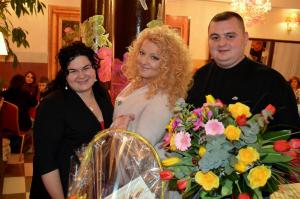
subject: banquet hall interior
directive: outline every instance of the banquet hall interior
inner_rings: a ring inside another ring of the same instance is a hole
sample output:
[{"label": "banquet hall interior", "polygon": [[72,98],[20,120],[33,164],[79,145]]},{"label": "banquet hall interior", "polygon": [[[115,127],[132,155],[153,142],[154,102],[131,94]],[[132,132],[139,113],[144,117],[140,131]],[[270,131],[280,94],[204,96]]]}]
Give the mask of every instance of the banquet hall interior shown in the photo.
[{"label": "banquet hall interior", "polygon": [[[132,23],[126,12],[133,7],[132,12],[136,9],[142,9],[144,13],[154,10],[147,19],[159,19],[177,30],[188,46],[192,57],[194,71],[209,62],[209,57],[207,28],[210,20],[216,13],[233,9],[233,0],[125,0],[104,0],[41,0],[45,5],[44,14],[40,13],[18,17],[12,14],[9,18],[15,27],[20,26],[28,32],[27,39],[29,43],[29,48],[19,47],[9,40],[9,46],[18,57],[18,62],[15,67],[11,58],[5,61],[6,55],[0,53],[0,90],[6,90],[10,80],[15,74],[24,74],[28,71],[33,71],[38,78],[47,76],[50,81],[54,79],[59,67],[56,60],[58,49],[67,43],[73,41],[80,36],[80,25],[83,21],[96,14],[104,14],[104,26],[115,49],[120,45],[125,49],[133,38],[123,38],[122,31],[127,32],[126,29],[140,31],[141,26]],[[252,51],[259,51],[260,61],[280,72],[286,80],[293,76],[300,76],[300,0],[271,0],[271,9],[257,18],[248,12],[249,20],[246,24],[246,30],[249,34],[249,41],[244,53],[249,57],[257,56]],[[7,199],[28,199],[32,175],[32,163],[34,152],[34,147],[31,139],[26,139],[22,156],[17,152],[10,152],[8,139],[3,139],[0,152],[0,198]],[[112,70],[111,86],[114,97],[123,87],[122,82],[116,75],[118,71]],[[123,52],[115,50],[114,55],[122,60]],[[105,5],[102,10],[93,9],[101,4]],[[119,12],[125,15],[121,22]],[[0,45],[4,44],[1,39],[2,33],[0,39]],[[0,139],[2,137],[0,124]],[[300,185],[298,194],[300,199]],[[33,134],[31,128],[29,134]],[[142,5],[137,8],[136,4]],[[152,8],[158,5],[159,8]]]}]

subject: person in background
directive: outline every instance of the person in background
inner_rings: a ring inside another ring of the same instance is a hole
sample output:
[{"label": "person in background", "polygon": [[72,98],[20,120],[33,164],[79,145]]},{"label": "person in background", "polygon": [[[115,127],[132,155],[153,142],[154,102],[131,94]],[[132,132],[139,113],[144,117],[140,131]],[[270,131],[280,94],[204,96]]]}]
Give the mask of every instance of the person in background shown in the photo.
[{"label": "person in background", "polygon": [[284,129],[291,129],[300,130],[300,119],[297,110],[296,100],[290,87],[282,75],[278,72],[260,63],[255,62],[251,60],[244,55],[244,50],[248,40],[248,34],[245,30],[244,22],[241,16],[234,12],[227,11],[215,15],[210,22],[208,28],[208,43],[212,61],[199,69],[194,76],[194,83],[188,94],[187,102],[192,104],[197,107],[201,106],[205,101],[205,96],[210,94],[221,101],[226,104],[233,104],[237,102],[243,103],[249,106],[252,114],[258,113],[262,110],[269,104],[274,105],[277,109],[273,119],[270,123],[269,128]]},{"label": "person in background", "polygon": [[289,83],[293,91],[297,101],[297,104],[300,104],[300,81],[298,77],[296,76],[294,76],[290,78]]},{"label": "person in background", "polygon": [[[25,78],[23,75],[17,74],[11,78],[9,86],[7,90],[3,91],[2,95],[4,98],[4,100],[14,104],[18,107],[19,121],[19,126],[20,130],[26,132],[32,127],[32,123],[29,112],[29,109],[35,107],[37,103],[37,100],[26,91],[24,91]],[[11,141],[12,151],[19,151],[19,138],[18,136],[12,137],[10,137]]]},{"label": "person in background", "polygon": [[48,77],[43,76],[41,77],[40,78],[38,84],[38,90],[39,88],[38,97],[38,98],[40,102],[43,98],[44,97],[46,96],[46,92],[48,88],[48,85],[49,81]]},{"label": "person in background", "polygon": [[35,73],[31,71],[29,71],[25,73],[25,79],[24,90],[29,93],[29,94],[35,98],[37,98],[38,91],[38,87]]},{"label": "person in background", "polygon": [[70,168],[70,159],[74,152],[84,144],[88,144],[94,136],[101,130],[105,128],[110,127],[112,120],[113,107],[108,92],[99,82],[96,71],[99,66],[99,59],[92,49],[79,42],[75,42],[70,45],[61,49],[58,54],[58,58],[61,69],[57,75],[52,87],[52,91],[43,99],[38,107],[33,131],[34,133],[34,139],[35,153],[33,161],[33,175],[30,194],[31,199],[42,198],[65,199],[68,191],[68,183]]},{"label": "person in background", "polygon": [[124,73],[126,77],[130,82],[119,94],[116,98],[114,113],[114,117],[113,127],[121,128],[138,133],[147,139],[154,146],[162,140],[166,126],[169,122],[175,102],[180,98],[186,97],[187,92],[192,76],[192,67],[190,55],[186,46],[179,35],[173,30],[165,26],[161,27],[147,28],[140,33],[137,38],[132,44],[129,49],[128,56],[123,67]]}]

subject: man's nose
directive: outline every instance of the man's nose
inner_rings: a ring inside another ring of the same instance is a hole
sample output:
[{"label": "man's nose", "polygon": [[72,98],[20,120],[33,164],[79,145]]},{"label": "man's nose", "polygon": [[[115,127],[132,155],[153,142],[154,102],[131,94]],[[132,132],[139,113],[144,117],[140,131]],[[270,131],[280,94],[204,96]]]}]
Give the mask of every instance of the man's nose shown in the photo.
[{"label": "man's nose", "polygon": [[227,43],[227,41],[225,37],[220,37],[218,43],[218,45],[223,46]]}]

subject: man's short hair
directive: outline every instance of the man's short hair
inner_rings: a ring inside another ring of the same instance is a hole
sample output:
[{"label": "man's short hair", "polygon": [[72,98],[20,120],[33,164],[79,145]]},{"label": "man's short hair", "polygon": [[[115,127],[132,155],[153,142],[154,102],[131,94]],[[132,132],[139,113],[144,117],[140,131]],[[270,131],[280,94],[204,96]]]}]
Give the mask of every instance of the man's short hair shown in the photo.
[{"label": "man's short hair", "polygon": [[209,28],[212,22],[218,22],[228,20],[232,18],[236,18],[240,24],[243,30],[244,31],[245,31],[245,27],[243,18],[237,13],[236,12],[228,11],[224,11],[226,12],[219,13],[214,16],[211,20],[208,27]]}]

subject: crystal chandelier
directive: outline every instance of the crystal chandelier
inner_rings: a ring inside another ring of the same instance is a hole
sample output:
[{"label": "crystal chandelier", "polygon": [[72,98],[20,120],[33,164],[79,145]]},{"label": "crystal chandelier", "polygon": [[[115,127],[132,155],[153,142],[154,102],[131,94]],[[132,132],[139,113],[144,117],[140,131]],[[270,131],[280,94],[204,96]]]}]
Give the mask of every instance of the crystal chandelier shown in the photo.
[{"label": "crystal chandelier", "polygon": [[270,0],[232,0],[231,6],[233,11],[234,11],[240,14],[243,18],[246,24],[246,25],[250,26],[263,20],[265,15],[265,13],[269,12],[271,9],[271,4]]}]

